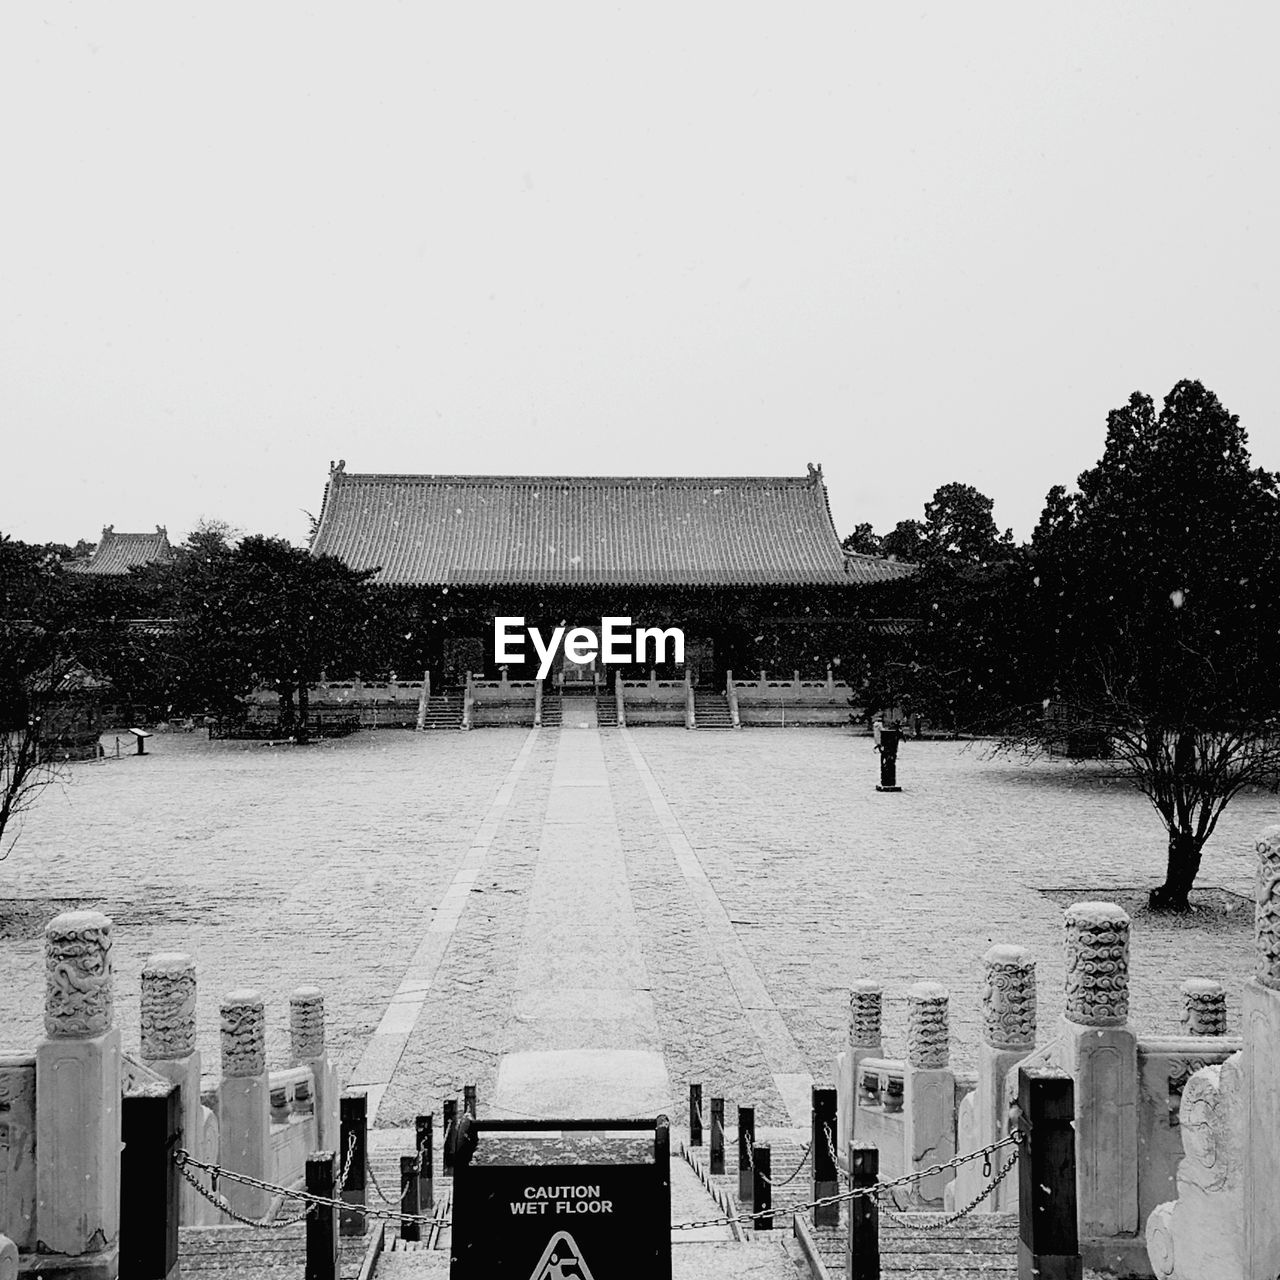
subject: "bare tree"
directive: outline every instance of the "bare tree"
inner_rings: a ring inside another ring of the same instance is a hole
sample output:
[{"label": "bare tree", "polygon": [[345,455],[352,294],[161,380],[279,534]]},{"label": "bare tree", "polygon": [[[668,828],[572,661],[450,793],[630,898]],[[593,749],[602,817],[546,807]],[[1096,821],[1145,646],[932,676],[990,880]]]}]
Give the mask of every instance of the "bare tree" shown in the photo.
[{"label": "bare tree", "polygon": [[23,818],[45,788],[63,777],[65,766],[61,760],[43,749],[40,733],[41,716],[34,712],[18,725],[0,732],[0,861],[8,856],[21,833]]}]

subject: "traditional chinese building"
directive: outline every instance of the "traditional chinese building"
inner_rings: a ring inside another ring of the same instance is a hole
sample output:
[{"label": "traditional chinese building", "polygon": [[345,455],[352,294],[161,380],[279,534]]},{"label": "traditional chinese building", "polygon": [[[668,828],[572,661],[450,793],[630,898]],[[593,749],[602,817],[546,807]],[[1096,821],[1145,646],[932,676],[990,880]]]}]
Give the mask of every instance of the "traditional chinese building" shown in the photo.
[{"label": "traditional chinese building", "polygon": [[69,572],[99,576],[118,577],[128,576],[130,569],[173,562],[173,553],[164,527],[157,525],[154,533],[116,533],[113,526],[105,526],[96,548],[87,561],[70,563],[66,567]]},{"label": "traditional chinese building", "polygon": [[[630,617],[636,626],[683,629],[686,639],[686,664],[696,686],[721,687],[727,670],[754,677],[762,670],[818,676],[849,658],[854,633],[874,613],[896,612],[866,592],[907,576],[911,569],[880,558],[844,552],[832,520],[820,467],[798,477],[561,477],[350,474],[341,461],[331,470],[311,550],[336,556],[352,568],[377,571],[371,581],[401,598],[416,653],[399,661],[401,672],[420,661],[440,684],[460,684],[469,672],[497,678],[493,649],[494,618],[518,616],[548,635],[556,625],[598,627],[603,616]],[[567,664],[561,652],[554,671],[562,682],[597,681],[602,673],[594,664]],[[536,661],[510,667],[510,679],[533,679]],[[641,665],[616,671],[626,679],[643,678],[647,667]]]}]

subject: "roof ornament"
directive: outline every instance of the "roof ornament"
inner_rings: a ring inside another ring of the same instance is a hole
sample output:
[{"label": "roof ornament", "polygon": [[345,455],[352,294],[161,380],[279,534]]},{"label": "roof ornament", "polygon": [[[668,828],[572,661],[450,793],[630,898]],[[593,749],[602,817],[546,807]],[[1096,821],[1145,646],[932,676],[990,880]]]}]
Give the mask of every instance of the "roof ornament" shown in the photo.
[{"label": "roof ornament", "polygon": [[808,477],[811,483],[815,483],[821,481],[823,476],[821,463],[815,464],[810,462],[807,463],[808,473]]},{"label": "roof ornament", "polygon": [[114,532],[114,525],[104,525],[102,531],[104,536],[112,535]]},{"label": "roof ornament", "polygon": [[332,479],[345,473],[345,459],[339,459],[335,465],[334,461],[330,459],[330,478]]}]

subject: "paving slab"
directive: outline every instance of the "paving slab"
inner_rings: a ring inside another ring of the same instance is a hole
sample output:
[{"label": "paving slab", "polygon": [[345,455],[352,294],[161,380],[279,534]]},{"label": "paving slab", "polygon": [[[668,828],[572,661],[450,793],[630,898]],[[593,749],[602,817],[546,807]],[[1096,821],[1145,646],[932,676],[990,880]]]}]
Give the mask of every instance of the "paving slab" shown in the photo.
[{"label": "paving slab", "polygon": [[618,1048],[608,1049],[525,1051],[502,1056],[492,1106],[501,1115],[552,1118],[643,1118],[672,1112],[673,1100],[663,1054],[650,1050]]}]

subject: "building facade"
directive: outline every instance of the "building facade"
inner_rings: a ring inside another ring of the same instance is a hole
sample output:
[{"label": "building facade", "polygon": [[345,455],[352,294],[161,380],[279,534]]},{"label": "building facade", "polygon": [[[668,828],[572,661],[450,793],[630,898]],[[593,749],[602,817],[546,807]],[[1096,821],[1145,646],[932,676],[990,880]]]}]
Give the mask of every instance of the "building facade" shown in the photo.
[{"label": "building facade", "polygon": [[[494,680],[500,674],[494,653],[494,619],[518,617],[547,637],[559,626],[599,629],[603,617],[627,617],[635,627],[680,628],[685,636],[685,666],[698,687],[720,687],[729,669],[743,676],[765,670],[816,675],[845,658],[853,631],[876,609],[866,591],[904,579],[910,568],[880,558],[843,552],[833,523],[820,467],[798,477],[564,477],[350,474],[342,461],[332,466],[311,550],[335,556],[354,569],[376,571],[370,581],[401,601],[407,628],[418,640],[417,658],[439,685],[460,685],[469,673]],[[560,649],[552,667],[555,683],[600,683],[605,674],[597,663],[574,663]],[[506,664],[511,679],[534,679],[539,663],[528,643],[526,662]],[[611,669],[626,679],[640,678],[655,664],[645,661]],[[675,663],[660,664],[659,674],[675,675]]]}]

